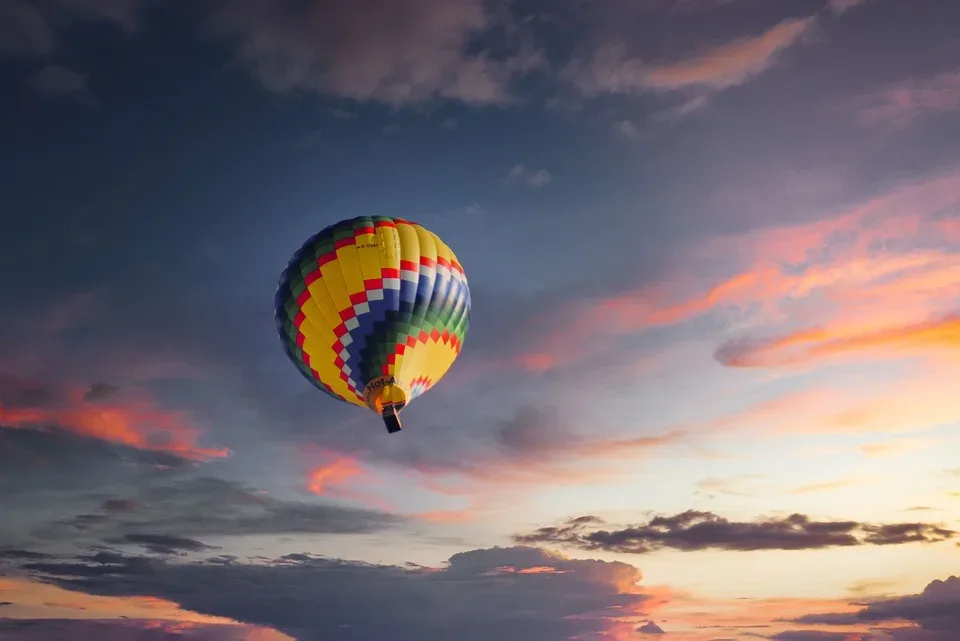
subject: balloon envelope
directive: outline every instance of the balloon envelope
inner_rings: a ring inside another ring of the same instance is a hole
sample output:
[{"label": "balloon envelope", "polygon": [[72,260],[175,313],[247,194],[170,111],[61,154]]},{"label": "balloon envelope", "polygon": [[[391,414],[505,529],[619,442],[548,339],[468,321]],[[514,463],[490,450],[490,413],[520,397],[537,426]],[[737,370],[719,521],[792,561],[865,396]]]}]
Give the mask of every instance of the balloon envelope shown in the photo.
[{"label": "balloon envelope", "polygon": [[401,429],[396,414],[407,404],[435,385],[450,368],[460,351],[468,329],[471,302],[466,276],[453,251],[435,234],[420,225],[400,218],[376,216],[347,219],[329,226],[307,240],[293,256],[280,278],[275,299],[275,320],[286,353],[303,375],[316,387],[335,399],[370,409],[383,416],[390,432]]}]

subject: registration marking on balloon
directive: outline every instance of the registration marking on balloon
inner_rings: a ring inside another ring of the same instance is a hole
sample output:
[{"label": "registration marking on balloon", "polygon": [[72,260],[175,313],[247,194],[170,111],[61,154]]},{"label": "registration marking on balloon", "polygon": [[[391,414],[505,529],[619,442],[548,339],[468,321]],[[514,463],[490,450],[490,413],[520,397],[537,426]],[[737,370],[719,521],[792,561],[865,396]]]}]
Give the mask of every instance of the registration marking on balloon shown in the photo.
[{"label": "registration marking on balloon", "polygon": [[338,222],[308,239],[290,261],[279,282],[276,299],[277,325],[286,353],[306,378],[333,398],[357,405],[372,407],[368,388],[374,380],[391,380],[396,392],[383,391],[383,400],[394,398],[408,402],[426,392],[445,374],[460,352],[469,323],[470,297],[466,276],[452,251],[436,235],[421,226],[399,218],[363,217]]}]

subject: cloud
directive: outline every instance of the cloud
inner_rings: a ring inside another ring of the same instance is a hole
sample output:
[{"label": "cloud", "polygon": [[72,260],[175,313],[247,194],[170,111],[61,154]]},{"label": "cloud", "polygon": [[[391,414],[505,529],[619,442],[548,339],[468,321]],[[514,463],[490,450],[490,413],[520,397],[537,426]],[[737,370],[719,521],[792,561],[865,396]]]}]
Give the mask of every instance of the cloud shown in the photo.
[{"label": "cloud", "polygon": [[904,124],[912,122],[921,117],[953,112],[960,109],[960,71],[952,71],[926,78],[912,79],[863,97],[857,101],[857,117],[860,122],[867,125],[890,124]]},{"label": "cloud", "polygon": [[914,622],[926,635],[908,636],[912,631],[908,628],[890,628],[894,639],[914,639],[928,641],[951,641],[960,627],[960,577],[951,576],[946,579],[933,581],[919,594],[872,600],[857,612],[813,614],[797,617],[793,622],[808,624],[823,624],[839,626],[863,623]]},{"label": "cloud", "polygon": [[20,561],[41,560],[51,558],[51,555],[35,551],[16,549],[0,549],[0,560],[13,560]]},{"label": "cloud", "polygon": [[858,449],[866,456],[874,458],[889,458],[901,455],[918,450],[925,449],[938,442],[936,439],[913,438],[902,438],[894,440],[874,443],[862,444]]},{"label": "cloud", "polygon": [[215,0],[210,20],[213,32],[236,44],[238,57],[250,67],[255,77],[271,91],[309,90],[360,100],[375,100],[399,107],[435,99],[448,99],[473,104],[500,104],[510,101],[510,84],[516,76],[524,74],[539,64],[537,54],[516,44],[509,55],[496,57],[489,50],[469,51],[469,45],[499,23],[481,0],[399,0],[335,0],[331,2],[299,2],[267,0]]},{"label": "cloud", "polygon": [[8,546],[0,557],[14,558],[40,548],[40,552],[61,550],[63,546],[95,545],[105,542],[121,546],[152,546],[155,551],[198,551],[206,537],[245,535],[360,534],[379,532],[403,524],[406,519],[383,511],[338,505],[322,499],[290,500],[264,494],[240,483],[204,474],[190,462],[170,454],[145,451],[92,439],[54,428],[44,431],[0,429],[0,512],[11,515],[0,532],[0,546]]},{"label": "cloud", "polygon": [[70,68],[60,65],[47,65],[32,75],[31,84],[39,94],[55,97],[81,97],[87,91],[87,76]]},{"label": "cloud", "polygon": [[[312,91],[352,99],[377,101],[399,107],[443,98],[473,104],[505,104],[513,100],[510,91],[513,80],[543,66],[542,56],[521,32],[523,24],[480,0],[453,0],[445,3],[434,0],[299,2],[295,0],[209,0],[200,5],[205,34],[229,43],[257,80],[270,91]],[[41,3],[24,0],[7,0],[0,9],[0,53],[43,58],[58,52],[63,34],[83,24],[113,24],[131,33],[155,0],[51,0]],[[42,86],[62,94],[73,93],[80,78],[59,72],[45,72]]]},{"label": "cloud", "polygon": [[828,9],[837,15],[845,13],[855,7],[866,3],[869,0],[828,0]]},{"label": "cloud", "polygon": [[835,327],[828,329],[803,329],[775,338],[734,341],[726,343],[716,350],[716,359],[728,367],[767,367],[785,363],[794,363],[854,352],[880,351],[897,352],[960,348],[960,318],[952,316],[913,324],[883,327],[877,330]]},{"label": "cloud", "polygon": [[[238,483],[207,476],[192,475],[130,488],[130,493],[140,507],[121,514],[92,513],[82,514],[47,527],[46,535],[75,539],[82,534],[86,539],[98,538],[114,543],[165,546],[169,549],[199,550],[202,543],[187,538],[198,536],[227,536],[268,534],[357,534],[381,531],[403,523],[403,518],[380,511],[309,501],[291,501],[258,493]],[[160,536],[152,533],[159,530],[168,534]]]},{"label": "cloud", "polygon": [[[477,423],[476,431],[482,434],[482,440],[464,437],[426,436],[423,443],[405,441],[396,445],[388,455],[372,454],[359,445],[355,450],[339,452],[327,450],[319,453],[324,462],[307,473],[306,486],[310,491],[326,496],[346,499],[385,511],[392,511],[381,495],[398,478],[414,485],[413,492],[430,496],[444,505],[454,500],[459,507],[439,508],[405,515],[429,522],[467,522],[482,519],[487,512],[515,501],[519,487],[533,493],[541,487],[578,486],[614,481],[633,472],[638,461],[662,448],[682,441],[684,433],[671,432],[615,438],[577,433],[556,409],[522,406],[502,419],[488,417]],[[361,456],[379,461],[376,466],[361,462]]]},{"label": "cloud", "polygon": [[[188,464],[187,460],[165,452],[147,451],[98,439],[52,426],[46,426],[42,431],[0,428],[0,504],[17,505],[27,508],[38,499],[37,493],[50,492],[75,492],[80,493],[115,484],[122,486],[129,484],[135,478],[151,477],[174,472]],[[92,504],[100,506],[102,499],[95,499]]]},{"label": "cloud", "polygon": [[169,555],[178,554],[184,551],[196,552],[215,548],[199,541],[183,537],[155,534],[128,534],[119,538],[110,540],[110,543],[138,545],[155,554]]},{"label": "cloud", "polygon": [[766,227],[705,239],[676,248],[677,262],[657,280],[630,289],[542,306],[549,308],[526,336],[524,351],[513,357],[516,364],[537,364],[543,372],[600,354],[617,354],[620,341],[654,329],[680,326],[695,319],[708,318],[715,327],[732,327],[716,352],[717,361],[728,366],[793,367],[828,358],[899,358],[921,356],[949,360],[956,339],[955,302],[960,295],[960,255],[955,252],[960,233],[949,213],[960,197],[960,171],[955,170],[910,182],[815,221]]},{"label": "cloud", "polygon": [[647,621],[645,624],[637,628],[637,632],[644,634],[664,634],[664,630],[653,621]]},{"label": "cloud", "polygon": [[251,626],[198,624],[189,622],[147,620],[113,619],[0,619],[0,641],[46,641],[50,639],[69,639],[73,641],[98,641],[105,639],[120,641],[170,641],[174,639],[181,641],[250,641],[257,639],[264,641],[289,641],[288,637],[279,634],[271,635],[266,632],[258,632],[261,636],[255,637]]},{"label": "cloud", "polygon": [[866,483],[869,479],[857,478],[843,478],[837,480],[808,484],[789,489],[787,493],[794,494],[806,494],[833,490],[860,484]]},{"label": "cloud", "polygon": [[[852,641],[848,633],[810,630],[791,630],[777,633],[767,638],[777,641]],[[859,634],[854,641],[860,641]]]},{"label": "cloud", "polygon": [[107,399],[115,395],[120,390],[117,386],[102,382],[94,382],[84,395],[82,400],[89,401],[94,401]]},{"label": "cloud", "polygon": [[355,458],[335,456],[331,462],[313,469],[309,472],[308,485],[309,490],[315,494],[320,495],[328,493],[334,489],[331,485],[339,484],[352,479],[363,474],[359,463]]},{"label": "cloud", "polygon": [[[89,24],[112,24],[128,31],[136,27],[138,13],[152,0],[47,0],[43,3],[30,0],[5,0],[0,6],[0,53],[30,57],[46,57],[55,53],[60,47],[59,31],[68,30],[78,25]],[[54,80],[72,86],[78,79]]]},{"label": "cloud", "polygon": [[475,520],[498,501],[508,503],[515,500],[518,487],[533,492],[539,487],[580,486],[614,481],[633,472],[641,459],[682,440],[684,433],[670,432],[621,438],[604,438],[576,433],[556,410],[523,406],[508,418],[495,422],[488,433],[492,441],[483,445],[473,442],[462,451],[452,450],[443,453],[443,458],[409,461],[411,477],[424,488],[442,495],[466,498],[468,503],[465,509],[437,511],[417,516],[431,520]]},{"label": "cloud", "polygon": [[617,135],[629,140],[636,140],[640,138],[640,132],[636,125],[631,120],[624,120],[616,122],[612,125],[611,130]]},{"label": "cloud", "polygon": [[534,548],[517,547],[474,550],[453,555],[445,567],[433,568],[387,566],[294,554],[268,563],[169,563],[153,558],[100,563],[94,560],[54,565],[32,564],[31,569],[38,577],[67,589],[108,596],[143,595],[173,601],[186,609],[276,629],[297,638],[335,638],[347,641],[372,639],[388,628],[396,641],[454,637],[467,641],[516,638],[541,641],[597,635],[617,626],[622,618],[640,615],[657,604],[657,598],[637,585],[642,576],[637,569],[625,563],[570,559]]},{"label": "cloud", "polygon": [[374,491],[370,489],[358,489],[357,485],[374,485],[383,483],[383,478],[367,467],[356,457],[343,455],[333,451],[324,451],[319,454],[325,459],[324,463],[311,469],[307,476],[306,489],[315,495],[350,500],[365,506],[390,511],[392,507]]},{"label": "cloud", "polygon": [[40,56],[49,55],[54,50],[55,36],[53,30],[42,13],[35,4],[26,0],[10,0],[0,4],[0,52],[31,56]]},{"label": "cloud", "polygon": [[545,169],[531,169],[522,164],[517,164],[509,170],[503,180],[504,183],[509,184],[520,182],[525,184],[532,188],[537,189],[546,185],[552,181],[552,175]]},{"label": "cloud", "polygon": [[764,475],[752,474],[744,474],[729,478],[705,478],[698,481],[697,484],[698,490],[710,493],[714,493],[744,497],[753,496],[754,492],[749,491],[741,486],[744,484],[757,479],[765,478]]},{"label": "cloud", "polygon": [[115,392],[96,386],[85,391],[72,387],[61,389],[48,389],[47,403],[20,405],[5,401],[4,397],[10,397],[12,401],[22,400],[23,383],[9,378],[0,389],[0,428],[43,429],[49,425],[78,434],[144,450],[169,453],[185,459],[203,461],[227,456],[230,451],[222,448],[204,448],[197,445],[201,431],[185,412],[169,411],[158,406],[148,395],[132,392],[126,397],[107,402]]},{"label": "cloud", "polygon": [[787,517],[759,519],[752,522],[734,522],[712,513],[689,510],[672,516],[657,516],[645,524],[610,530],[602,529],[604,521],[592,516],[575,517],[557,526],[543,527],[531,534],[515,535],[514,541],[527,544],[559,544],[587,550],[602,550],[621,553],[644,554],[663,549],[690,551],[713,549],[742,551],[763,550],[805,550],[866,545],[896,545],[917,542],[939,542],[956,536],[957,532],[933,525],[920,523],[883,524],[878,525],[851,521],[815,521],[802,514],[794,514]]},{"label": "cloud", "polygon": [[629,56],[624,45],[605,45],[598,49],[588,64],[577,60],[566,70],[566,76],[582,91],[589,95],[604,93],[623,93],[688,90],[692,89],[717,91],[742,84],[765,71],[775,63],[779,54],[799,41],[814,25],[814,17],[785,20],[756,36],[746,37],[713,48],[688,58],[667,63],[651,63]]}]

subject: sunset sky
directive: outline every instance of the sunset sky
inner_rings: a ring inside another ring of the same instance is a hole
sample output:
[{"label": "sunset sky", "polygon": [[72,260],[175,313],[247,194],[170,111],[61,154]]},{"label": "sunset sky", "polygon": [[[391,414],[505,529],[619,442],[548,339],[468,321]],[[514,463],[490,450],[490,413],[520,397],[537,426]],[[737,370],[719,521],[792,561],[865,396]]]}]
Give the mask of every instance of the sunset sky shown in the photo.
[{"label": "sunset sky", "polygon": [[[0,0],[0,640],[298,641],[959,641],[960,623],[960,1],[930,0]],[[319,394],[286,359],[273,323],[274,290],[287,260],[306,238],[339,219],[380,213],[424,224],[454,249],[469,278],[473,310],[463,352],[443,381],[404,410],[404,431],[388,436],[378,416]]]}]

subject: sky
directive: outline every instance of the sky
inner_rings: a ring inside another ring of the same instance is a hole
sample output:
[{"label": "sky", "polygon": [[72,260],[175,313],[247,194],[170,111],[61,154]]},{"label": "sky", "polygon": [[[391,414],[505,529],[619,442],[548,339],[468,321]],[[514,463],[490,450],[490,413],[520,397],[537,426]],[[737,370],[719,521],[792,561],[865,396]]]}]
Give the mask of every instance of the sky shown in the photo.
[{"label": "sky", "polygon": [[[0,641],[115,639],[119,641],[492,641],[958,641],[960,627],[960,171],[960,4],[949,0],[253,0],[1,0],[0,28]],[[339,219],[369,215],[398,216],[423,224],[455,250],[469,280],[473,310],[463,350],[444,380],[403,410],[404,431],[388,436],[376,415],[319,394],[286,359],[273,323],[274,290],[287,260],[306,238]]]}]

